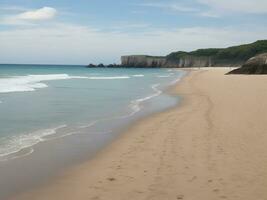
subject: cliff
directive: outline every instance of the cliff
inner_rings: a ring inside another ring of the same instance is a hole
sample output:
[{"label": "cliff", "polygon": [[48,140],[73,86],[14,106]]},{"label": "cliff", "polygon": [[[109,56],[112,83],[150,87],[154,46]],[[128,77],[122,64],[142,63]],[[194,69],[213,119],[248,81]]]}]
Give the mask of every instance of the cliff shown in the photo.
[{"label": "cliff", "polygon": [[166,57],[157,57],[153,56],[139,55],[134,55],[132,56],[122,56],[121,59],[121,65],[124,67],[164,67],[166,63]]},{"label": "cliff", "polygon": [[243,66],[228,73],[229,74],[267,74],[267,53],[263,53],[263,54],[258,55],[249,59]]},{"label": "cliff", "polygon": [[164,57],[149,56],[143,55],[121,56],[121,65],[124,67],[165,67],[169,68],[191,67],[210,67],[229,66],[234,67],[243,65],[246,61],[248,59],[258,54],[262,53],[267,52],[267,40],[261,40],[253,43],[225,48],[218,48],[200,49],[190,52],[186,52],[182,51],[174,52]]},{"label": "cliff", "polygon": [[181,68],[186,67],[212,67],[229,66],[233,67],[234,66],[239,66],[243,64],[245,62],[241,60],[230,60],[224,59],[226,60],[221,59],[217,59],[211,56],[197,56],[187,55],[176,59],[167,59],[166,66],[164,67],[177,67]]},{"label": "cliff", "polygon": [[188,67],[218,67],[222,66],[227,67],[238,67],[243,65],[249,58],[254,57],[259,54],[267,52],[267,40],[260,40],[253,43],[236,46],[225,48],[214,48],[200,49],[193,51],[189,52],[179,51],[171,53],[166,56],[156,56],[140,55],[136,55],[122,56],[120,65],[115,64],[107,65],[100,64],[96,65],[91,64],[86,67],[95,67],[110,67],[108,68],[117,67],[141,67],[145,68],[152,67],[177,68]]},{"label": "cliff", "polygon": [[242,61],[230,60],[217,60],[212,57],[208,56],[188,56],[188,55],[175,59],[168,59],[168,57],[157,57],[141,55],[131,55],[129,56],[122,56],[121,59],[121,66],[124,67],[156,67],[173,68],[194,67],[202,67],[223,66],[239,66],[243,64],[243,62]]}]

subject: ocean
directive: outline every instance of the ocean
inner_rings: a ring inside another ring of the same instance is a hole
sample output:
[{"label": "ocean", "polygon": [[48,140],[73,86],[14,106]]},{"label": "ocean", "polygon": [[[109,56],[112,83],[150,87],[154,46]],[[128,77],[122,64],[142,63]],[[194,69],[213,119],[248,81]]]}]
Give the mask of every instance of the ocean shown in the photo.
[{"label": "ocean", "polygon": [[[118,68],[114,69],[100,68],[87,68],[83,66],[43,65],[0,65],[0,165],[1,187],[0,192],[3,196],[13,192],[10,188],[18,189],[21,182],[25,187],[27,180],[30,186],[38,179],[42,180],[51,175],[58,169],[65,167],[72,163],[86,159],[117,136],[121,128],[125,127],[135,120],[147,115],[167,109],[177,104],[179,97],[169,95],[163,91],[181,79],[185,72],[175,69],[154,69]],[[17,170],[18,164],[23,170],[24,176],[14,177],[13,173]],[[35,178],[31,177],[36,171]],[[46,167],[40,167],[43,163]]]}]

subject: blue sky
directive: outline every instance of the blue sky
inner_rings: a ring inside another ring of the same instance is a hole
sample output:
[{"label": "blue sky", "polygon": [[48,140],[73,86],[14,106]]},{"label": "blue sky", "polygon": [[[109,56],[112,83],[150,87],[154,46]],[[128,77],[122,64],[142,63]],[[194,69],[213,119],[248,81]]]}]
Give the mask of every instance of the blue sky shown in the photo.
[{"label": "blue sky", "polygon": [[74,1],[60,0],[0,0],[0,63],[31,63],[68,64],[107,63],[119,62],[120,55],[133,54],[165,55],[173,51],[182,50],[193,50],[197,48],[216,47],[224,47],[243,43],[247,43],[267,38],[267,0],[127,0],[78,0]]}]

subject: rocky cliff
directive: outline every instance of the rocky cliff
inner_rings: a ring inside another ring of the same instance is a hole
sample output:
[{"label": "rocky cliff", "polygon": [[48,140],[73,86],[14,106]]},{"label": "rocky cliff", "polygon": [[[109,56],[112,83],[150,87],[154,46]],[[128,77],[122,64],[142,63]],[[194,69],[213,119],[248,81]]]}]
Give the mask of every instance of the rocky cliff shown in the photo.
[{"label": "rocky cliff", "polygon": [[141,55],[133,55],[131,56],[122,56],[121,59],[121,66],[124,67],[158,67],[173,68],[194,67],[201,67],[222,66],[239,66],[243,64],[244,63],[233,61],[234,60],[227,61],[229,60],[218,60],[211,58],[213,57],[205,56],[186,56],[176,59],[170,59],[167,57],[157,57]]},{"label": "rocky cliff", "polygon": [[164,67],[166,63],[166,58],[164,57],[147,56],[145,55],[133,55],[131,56],[122,56],[121,59],[121,65],[124,67]]},{"label": "rocky cliff", "polygon": [[215,67],[224,66],[228,66],[235,67],[243,65],[248,59],[256,55],[267,52],[267,40],[260,40],[253,43],[236,46],[225,48],[216,48],[200,49],[193,51],[189,52],[179,51],[171,53],[165,57],[159,57],[140,55],[126,56],[122,56],[121,61],[122,66],[131,67],[209,67],[213,66]]},{"label": "rocky cliff", "polygon": [[240,66],[245,62],[241,60],[237,60],[217,59],[211,56],[184,56],[179,58],[175,59],[177,60],[167,59],[165,67],[176,67],[180,68],[187,67],[216,67],[229,66],[233,67],[236,66]]},{"label": "rocky cliff", "polygon": [[158,56],[136,55],[122,56],[120,65],[115,64],[109,65],[104,65],[103,64],[95,65],[91,64],[87,67],[110,67],[108,68],[117,67],[160,67],[171,68],[194,67],[231,67],[237,67],[241,66],[250,58],[263,53],[267,53],[267,40],[260,40],[253,43],[236,46],[225,48],[218,48],[198,49],[194,51],[189,52],[181,51],[173,52],[166,56]]},{"label": "rocky cliff", "polygon": [[169,67],[207,67],[212,66],[214,62],[213,61],[211,57],[203,57],[189,56],[185,56],[180,58],[179,58],[175,60],[167,59],[166,65]]},{"label": "rocky cliff", "polygon": [[243,66],[228,73],[229,74],[267,74],[267,53],[263,53],[249,59]]}]

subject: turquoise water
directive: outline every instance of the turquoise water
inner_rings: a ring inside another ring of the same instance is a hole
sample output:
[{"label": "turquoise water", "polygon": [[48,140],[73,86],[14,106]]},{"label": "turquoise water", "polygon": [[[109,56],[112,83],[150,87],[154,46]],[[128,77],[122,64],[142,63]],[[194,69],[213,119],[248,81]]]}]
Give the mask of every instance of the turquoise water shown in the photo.
[{"label": "turquoise water", "polygon": [[92,158],[94,154],[118,136],[122,128],[126,127],[135,120],[155,112],[161,111],[176,105],[179,100],[179,96],[171,96],[162,91],[181,79],[185,72],[174,69],[90,69],[80,66],[24,65],[0,65],[0,186],[0,199],[6,199],[13,195],[43,184],[58,175],[63,169]]},{"label": "turquoise water", "polygon": [[177,100],[162,94],[162,90],[176,81],[184,74],[180,70],[157,69],[89,69],[82,66],[63,66],[41,65],[0,65],[0,162],[19,157],[16,154],[23,151],[22,156],[29,155],[34,152],[35,146],[43,142],[61,137],[67,137],[78,133],[85,132],[110,132],[121,124],[123,119],[129,119],[142,114],[143,111],[163,109],[176,102]]}]

